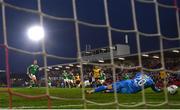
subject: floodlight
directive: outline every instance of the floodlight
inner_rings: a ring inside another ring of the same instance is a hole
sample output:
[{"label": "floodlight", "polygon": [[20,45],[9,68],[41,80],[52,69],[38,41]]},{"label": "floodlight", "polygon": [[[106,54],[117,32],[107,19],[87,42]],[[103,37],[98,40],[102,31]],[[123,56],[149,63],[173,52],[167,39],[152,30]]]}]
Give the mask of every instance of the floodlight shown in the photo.
[{"label": "floodlight", "polygon": [[34,41],[39,41],[43,39],[44,37],[44,31],[43,27],[39,26],[34,26],[29,28],[27,33],[29,38]]}]

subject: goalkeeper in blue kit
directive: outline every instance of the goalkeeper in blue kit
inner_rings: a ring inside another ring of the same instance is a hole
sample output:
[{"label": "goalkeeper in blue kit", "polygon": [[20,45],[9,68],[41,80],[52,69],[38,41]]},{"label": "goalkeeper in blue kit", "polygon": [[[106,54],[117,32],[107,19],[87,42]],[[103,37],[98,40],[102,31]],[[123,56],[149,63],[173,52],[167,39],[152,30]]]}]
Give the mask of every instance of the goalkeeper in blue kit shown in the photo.
[{"label": "goalkeeper in blue kit", "polygon": [[119,81],[116,82],[111,84],[112,85],[104,86],[100,86],[92,90],[87,91],[85,92],[89,94],[103,91],[107,93],[111,93],[114,92],[115,89],[117,92],[118,93],[127,94],[136,93],[142,90],[144,85],[144,89],[145,88],[151,87],[153,91],[158,92],[162,91],[161,90],[155,86],[155,84],[152,78],[149,76],[145,74],[143,74],[140,72],[138,72],[133,79],[131,79]]}]

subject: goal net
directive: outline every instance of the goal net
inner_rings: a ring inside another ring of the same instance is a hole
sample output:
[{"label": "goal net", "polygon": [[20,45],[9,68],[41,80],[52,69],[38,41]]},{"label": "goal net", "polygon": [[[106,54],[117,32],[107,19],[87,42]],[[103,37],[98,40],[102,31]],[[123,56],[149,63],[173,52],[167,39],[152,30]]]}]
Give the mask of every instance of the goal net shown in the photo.
[{"label": "goal net", "polygon": [[[179,84],[180,61],[179,57],[180,35],[179,10],[179,1],[173,0],[166,2],[162,0],[135,0],[119,1],[101,0],[97,1],[69,0],[54,1],[50,0],[45,1],[41,0],[27,1],[33,5],[24,6],[20,3],[25,1],[12,2],[4,0],[0,0],[1,8],[1,19],[2,31],[0,40],[0,50],[1,54],[0,69],[5,69],[5,71],[0,71],[0,73],[5,73],[5,79],[7,87],[1,86],[0,93],[7,93],[8,103],[8,108],[17,108],[16,105],[13,105],[15,98],[24,98],[30,101],[38,99],[47,99],[47,106],[41,105],[33,108],[57,108],[54,106],[59,106],[67,108],[88,108],[100,106],[106,108],[106,106],[118,108],[157,107],[165,105],[169,107],[172,106],[176,106],[180,107],[180,103],[171,96],[169,97],[166,87],[171,84]],[[133,95],[119,95],[116,91],[110,95],[96,94],[91,96],[86,94],[85,91],[89,82],[84,82],[89,78],[88,73],[90,74],[93,70],[94,65],[99,67],[108,73],[107,77],[109,82],[115,82],[128,74],[128,78],[134,75],[133,71],[137,69],[144,74],[149,74],[155,79],[160,76],[165,77],[157,81],[157,85],[163,88],[163,96],[156,94],[155,96],[143,89],[140,93]],[[14,87],[18,85],[18,81],[23,87],[21,88],[27,88],[26,83],[27,75],[25,74],[25,70],[28,64],[34,60],[32,59],[38,59],[39,61],[41,72],[40,70],[41,85],[44,91],[37,93],[38,89],[31,89],[32,94],[15,90]],[[23,25],[29,26],[34,21],[41,26],[45,28],[46,34],[44,39],[40,42],[31,44],[23,38],[26,31]],[[63,70],[80,73],[81,84],[77,90],[73,88],[69,88],[61,82],[63,77]],[[162,102],[152,102],[151,97],[158,97]],[[24,71],[24,75],[12,72],[18,70]],[[56,93],[58,87],[62,87],[60,93]],[[17,23],[22,29],[16,29]],[[30,49],[25,49],[27,46],[33,47]],[[54,81],[50,86],[49,80]],[[2,77],[0,83],[4,83]],[[21,108],[27,108],[23,104]],[[65,6],[70,6],[67,10]],[[59,3],[60,6],[54,7]],[[18,31],[24,31],[18,34]],[[70,94],[71,90],[74,96]],[[17,15],[19,17],[12,18]],[[53,101],[55,100],[59,100],[59,102]],[[20,35],[23,37],[17,37]],[[74,93],[73,91],[79,91]]]}]

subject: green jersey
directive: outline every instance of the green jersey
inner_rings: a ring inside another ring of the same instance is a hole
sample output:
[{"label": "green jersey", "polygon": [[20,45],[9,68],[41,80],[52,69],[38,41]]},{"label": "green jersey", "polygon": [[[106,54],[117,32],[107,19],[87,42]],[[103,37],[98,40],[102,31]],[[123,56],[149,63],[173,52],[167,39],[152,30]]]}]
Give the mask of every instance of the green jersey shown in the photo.
[{"label": "green jersey", "polygon": [[74,78],[73,74],[69,74],[68,77],[69,80],[73,80]]},{"label": "green jersey", "polygon": [[33,75],[37,74],[39,70],[39,66],[37,65],[32,64],[32,66],[31,64],[28,68],[28,74],[33,74]]},{"label": "green jersey", "polygon": [[105,80],[106,78],[106,77],[105,73],[101,73],[100,76],[100,80]]},{"label": "green jersey", "polygon": [[48,83],[51,83],[51,79],[48,79]]},{"label": "green jersey", "polygon": [[129,79],[129,75],[125,74],[123,78],[124,79],[126,80]]},{"label": "green jersey", "polygon": [[63,79],[68,79],[68,75],[67,72],[63,72],[62,75],[63,75]]}]

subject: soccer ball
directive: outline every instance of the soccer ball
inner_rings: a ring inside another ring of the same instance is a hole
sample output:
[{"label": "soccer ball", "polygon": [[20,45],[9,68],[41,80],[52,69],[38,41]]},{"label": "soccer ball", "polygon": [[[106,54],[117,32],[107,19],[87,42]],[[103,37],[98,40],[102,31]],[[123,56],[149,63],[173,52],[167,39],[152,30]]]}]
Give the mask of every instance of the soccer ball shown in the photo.
[{"label": "soccer ball", "polygon": [[167,87],[167,90],[169,94],[173,95],[177,93],[178,91],[178,86],[174,85],[169,85],[171,86]]}]

